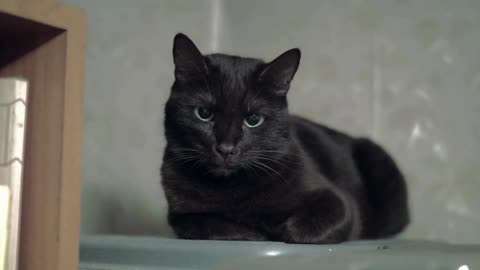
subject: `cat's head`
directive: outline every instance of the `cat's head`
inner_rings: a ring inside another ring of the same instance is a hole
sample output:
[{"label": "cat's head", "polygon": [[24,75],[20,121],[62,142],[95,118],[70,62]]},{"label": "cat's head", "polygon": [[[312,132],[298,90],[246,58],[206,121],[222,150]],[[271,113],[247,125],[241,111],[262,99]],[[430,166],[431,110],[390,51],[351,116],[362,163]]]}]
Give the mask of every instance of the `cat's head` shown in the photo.
[{"label": "cat's head", "polygon": [[174,39],[173,56],[175,67],[175,79],[165,111],[165,129],[171,161],[186,164],[192,168],[198,168],[214,176],[223,177],[243,170],[268,171],[269,164],[286,152],[289,145],[289,121],[286,95],[299,65],[300,57],[300,49],[290,49],[269,63],[256,59],[218,54],[202,55],[192,41],[184,34],[177,34]]}]

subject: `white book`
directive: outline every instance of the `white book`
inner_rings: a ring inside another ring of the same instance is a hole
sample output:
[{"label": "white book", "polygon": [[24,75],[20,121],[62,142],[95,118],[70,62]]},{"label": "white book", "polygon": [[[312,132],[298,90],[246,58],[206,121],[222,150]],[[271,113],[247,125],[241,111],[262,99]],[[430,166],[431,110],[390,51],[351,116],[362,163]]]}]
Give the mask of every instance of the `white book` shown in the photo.
[{"label": "white book", "polygon": [[0,270],[17,270],[17,264],[18,237],[19,229],[22,177],[23,169],[23,160],[27,102],[27,81],[15,78],[0,78]]}]

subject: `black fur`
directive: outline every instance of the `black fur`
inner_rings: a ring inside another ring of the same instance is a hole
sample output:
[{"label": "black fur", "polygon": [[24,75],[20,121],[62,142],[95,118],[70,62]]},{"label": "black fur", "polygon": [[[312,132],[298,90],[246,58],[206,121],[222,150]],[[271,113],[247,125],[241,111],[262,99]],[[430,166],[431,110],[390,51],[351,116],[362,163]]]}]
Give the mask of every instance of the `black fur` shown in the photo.
[{"label": "black fur", "polygon": [[[357,239],[375,239],[393,236],[401,231],[408,223],[407,193],[404,178],[392,159],[381,147],[367,139],[355,138],[288,113],[286,95],[299,63],[301,52],[297,49],[290,50],[268,63],[255,59],[217,54],[203,56],[188,37],[178,33],[174,42],[175,81],[165,111],[165,127],[167,142],[162,169],[162,182],[169,206],[169,223],[180,238],[196,239],[251,240],[282,241],[296,243],[333,243]],[[264,116],[263,125],[249,129],[243,122],[245,117],[253,113]],[[195,107],[203,107],[215,114],[210,122],[200,121],[194,114]],[[222,156],[218,149],[229,146],[229,152]]]}]

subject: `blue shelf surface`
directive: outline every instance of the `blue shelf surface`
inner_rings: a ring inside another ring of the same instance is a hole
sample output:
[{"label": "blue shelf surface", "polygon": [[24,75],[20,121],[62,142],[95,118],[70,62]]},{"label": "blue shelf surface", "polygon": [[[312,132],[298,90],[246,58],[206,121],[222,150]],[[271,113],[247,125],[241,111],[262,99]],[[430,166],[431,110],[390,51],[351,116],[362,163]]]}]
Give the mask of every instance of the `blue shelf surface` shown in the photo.
[{"label": "blue shelf surface", "polygon": [[323,269],[334,270],[338,269],[363,270],[393,270],[397,269],[408,270],[422,269],[435,270],[473,270],[480,269],[480,245],[463,245],[429,241],[411,240],[360,241],[334,245],[303,245],[274,242],[212,241],[181,240],[155,237],[113,236],[85,236],[81,238],[80,255],[80,270],[169,270],[214,269],[245,270],[260,269],[264,270],[275,269],[292,269],[296,270],[307,269]]}]

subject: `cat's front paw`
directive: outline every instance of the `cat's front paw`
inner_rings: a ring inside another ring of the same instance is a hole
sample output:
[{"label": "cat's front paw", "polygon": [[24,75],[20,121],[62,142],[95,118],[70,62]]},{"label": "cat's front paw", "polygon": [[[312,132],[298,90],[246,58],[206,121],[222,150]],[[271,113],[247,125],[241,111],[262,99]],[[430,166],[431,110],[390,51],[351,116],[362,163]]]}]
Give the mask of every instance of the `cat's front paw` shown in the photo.
[{"label": "cat's front paw", "polygon": [[328,244],[339,243],[345,241],[343,235],[336,233],[336,234],[331,232],[327,224],[315,218],[304,216],[295,215],[287,220],[286,224],[284,224],[284,231],[282,236],[282,240],[287,243],[308,244]]},{"label": "cat's front paw", "polygon": [[246,233],[234,233],[222,235],[213,235],[209,236],[209,240],[214,240],[243,241],[266,241],[268,240],[266,236],[260,233],[252,232],[248,232]]},{"label": "cat's front paw", "polygon": [[318,244],[329,244],[342,242],[349,239],[352,228],[352,220],[351,215],[342,200],[334,193],[329,191],[325,191],[315,196],[315,199],[310,203],[297,210],[292,216],[290,216],[282,226],[282,241],[289,243]]}]

